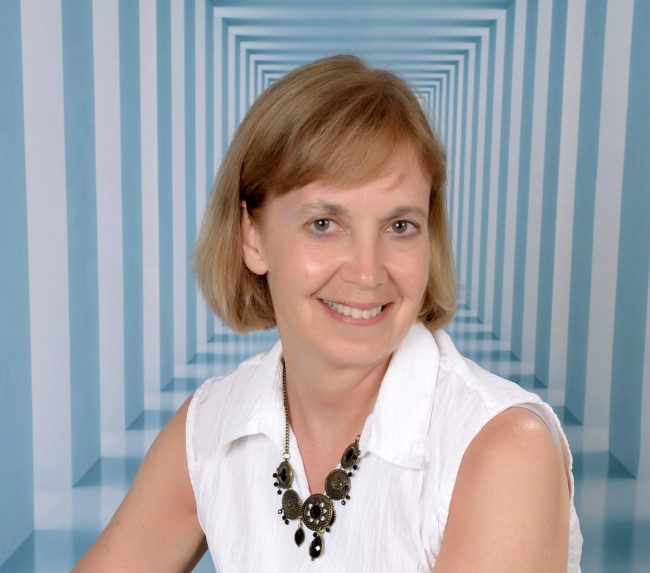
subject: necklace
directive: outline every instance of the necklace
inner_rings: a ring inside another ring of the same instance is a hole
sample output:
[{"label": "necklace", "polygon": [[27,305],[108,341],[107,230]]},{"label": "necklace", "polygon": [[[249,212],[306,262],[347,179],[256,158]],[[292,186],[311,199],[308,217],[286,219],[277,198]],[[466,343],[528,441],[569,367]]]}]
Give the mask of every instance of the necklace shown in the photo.
[{"label": "necklace", "polygon": [[340,464],[329,473],[325,481],[325,494],[318,493],[310,495],[303,503],[295,490],[291,488],[294,477],[294,471],[289,461],[289,428],[288,401],[286,387],[286,369],[284,357],[282,355],[283,377],[283,389],[285,416],[285,449],[282,457],[284,461],[280,463],[273,475],[275,479],[274,487],[278,488],[277,493],[282,496],[282,506],[278,511],[287,526],[290,520],[299,519],[299,524],[294,536],[295,543],[299,546],[305,541],[305,533],[302,527],[303,523],[309,530],[313,531],[313,539],[309,547],[309,551],[312,561],[321,556],[324,550],[323,532],[329,532],[336,519],[334,500],[341,500],[341,504],[345,505],[347,500],[351,499],[348,494],[351,488],[352,469],[358,470],[357,462],[360,457],[359,441],[360,435],[345,450],[342,455]]}]

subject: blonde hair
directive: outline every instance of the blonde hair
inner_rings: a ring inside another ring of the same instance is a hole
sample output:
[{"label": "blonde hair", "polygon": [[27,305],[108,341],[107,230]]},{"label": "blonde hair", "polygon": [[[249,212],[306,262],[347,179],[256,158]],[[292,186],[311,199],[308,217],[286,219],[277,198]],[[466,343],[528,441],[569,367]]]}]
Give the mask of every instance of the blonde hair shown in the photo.
[{"label": "blonde hair", "polygon": [[253,225],[260,225],[266,202],[271,198],[318,180],[345,185],[362,184],[376,179],[383,168],[390,164],[399,143],[413,144],[423,170],[431,179],[428,222],[431,251],[428,283],[417,319],[432,331],[450,324],[455,313],[457,289],[446,210],[447,161],[446,152],[409,85],[397,75],[387,70],[370,68],[357,56],[342,54],[320,59],[298,67],[275,82],[256,99],[241,122],[219,168],[204,215],[198,239],[190,256],[200,289],[208,305],[227,327],[240,334],[277,326],[266,276],[257,275],[246,266],[243,258],[240,223],[240,202],[244,199]]}]

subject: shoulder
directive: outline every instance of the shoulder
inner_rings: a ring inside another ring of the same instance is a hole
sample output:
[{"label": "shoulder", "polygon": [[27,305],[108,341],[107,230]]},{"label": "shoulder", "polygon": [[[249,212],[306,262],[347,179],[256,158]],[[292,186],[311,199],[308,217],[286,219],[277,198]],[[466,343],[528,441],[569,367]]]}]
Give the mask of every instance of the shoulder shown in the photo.
[{"label": "shoulder", "polygon": [[239,409],[243,403],[247,392],[247,386],[252,374],[257,366],[270,351],[266,350],[245,360],[221,375],[209,378],[198,387],[188,399],[187,412],[185,426],[188,459],[193,466],[193,459],[207,453],[219,443],[223,426],[232,416],[236,416]]},{"label": "shoulder", "polygon": [[508,408],[519,404],[534,403],[540,404],[539,408],[543,409],[541,397],[523,388],[516,383],[489,372],[465,357],[459,356],[455,360],[447,362],[441,360],[434,400],[430,437],[432,441],[432,447],[441,449],[439,456],[447,465],[460,461],[460,457],[476,434],[493,418]]},{"label": "shoulder", "polygon": [[223,406],[228,403],[230,395],[239,391],[243,391],[247,381],[250,377],[255,368],[263,359],[268,354],[269,350],[265,350],[246,359],[222,374],[207,379],[196,389],[190,397],[190,402],[188,410],[188,415],[194,415],[196,410],[200,410],[209,409],[212,413],[216,407]]},{"label": "shoulder", "polygon": [[564,465],[553,438],[546,425],[535,413],[521,408],[510,407],[491,418],[474,437],[464,453],[453,490],[447,522],[438,559],[438,566],[444,571],[447,564],[457,567],[492,564],[488,569],[504,566],[504,570],[520,571],[535,570],[566,570],[566,556],[568,548],[569,490],[564,471]]},{"label": "shoulder", "polygon": [[495,468],[496,463],[510,460],[517,461],[517,465],[533,466],[541,470],[563,470],[563,465],[552,436],[543,420],[535,412],[513,405],[490,418],[471,441],[464,454],[457,481],[461,479],[472,479],[471,472],[466,471],[470,466],[477,471],[487,467],[491,471],[500,471],[500,468]]}]

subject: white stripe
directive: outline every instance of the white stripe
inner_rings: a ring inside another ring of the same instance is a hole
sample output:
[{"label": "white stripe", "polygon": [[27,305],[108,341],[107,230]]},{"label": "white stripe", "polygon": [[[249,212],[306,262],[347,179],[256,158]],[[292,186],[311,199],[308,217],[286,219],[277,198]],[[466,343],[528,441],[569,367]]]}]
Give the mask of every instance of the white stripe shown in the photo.
[{"label": "white stripe", "polygon": [[101,451],[103,456],[118,456],[125,451],[124,433],[125,421],[124,368],[124,320],[121,159],[119,39],[119,0],[93,0],[93,45],[95,128],[96,146],[95,150],[97,203],[99,335],[101,430]]},{"label": "white stripe", "polygon": [[[450,150],[453,154],[455,158],[455,162],[451,185],[454,199],[454,207],[452,213],[452,228],[455,260],[459,262],[460,258],[458,239],[460,230],[459,196],[460,196],[459,186],[460,180],[460,155],[462,139],[462,133],[464,114],[464,96],[465,90],[463,82],[465,64],[464,60],[460,60],[457,70],[458,72],[458,83],[457,85],[458,93],[453,93],[456,86],[452,83],[452,96],[454,103],[458,105],[458,112],[456,115],[455,125],[450,126],[454,137],[453,145]],[[466,285],[461,283],[459,286],[459,300],[464,301]]]},{"label": "white stripe", "polygon": [[186,296],[186,274],[187,270],[185,208],[185,131],[184,127],[185,115],[185,94],[184,83],[185,79],[184,60],[184,0],[171,0],[171,59],[172,91],[172,169],[173,235],[174,343],[174,365],[187,365]]},{"label": "white stripe", "polygon": [[147,409],[160,409],[160,313],[159,224],[158,179],[157,66],[157,39],[156,0],[140,0],[139,24],[140,38],[140,84],[141,162],[142,220],[143,304],[143,333],[144,387],[145,393],[143,406]]},{"label": "white stripe", "polygon": [[441,103],[442,93],[441,95],[442,77],[439,82],[435,91],[434,106],[433,113],[435,114],[436,126],[436,132],[440,138],[442,133],[441,129],[442,113]]},{"label": "white stripe", "polygon": [[557,402],[563,401],[566,373],[570,284],[571,279],[573,229],[575,190],[579,129],[583,52],[586,0],[572,0],[568,3],[565,60],[563,79],[562,112],[559,157],[556,227],[554,254],[554,269],[549,370],[549,386],[561,393],[557,398]]},{"label": "white stripe", "polygon": [[28,239],[33,445],[35,512],[35,528],[44,528],[50,525],[47,520],[57,502],[70,488],[72,476],[71,447],[70,345],[67,223],[64,124],[61,4],[59,0],[48,0],[38,3],[21,1],[21,26],[27,214]]},{"label": "white stripe", "polygon": [[523,321],[521,362],[524,368],[534,372],[538,297],[539,293],[538,286],[540,257],[542,205],[544,190],[545,155],[549,84],[549,71],[553,5],[551,0],[539,2],[536,47],[536,55],[532,119],[531,150],[529,182],[529,196],[526,229],[526,244],[524,278]]},{"label": "white stripe", "polygon": [[[650,476],[650,450],[647,446],[650,442],[650,401],[650,391],[646,391],[650,386],[650,345],[650,289],[648,292],[648,300],[646,306],[646,313],[644,363],[642,379],[642,386],[645,391],[642,392],[641,418],[640,439],[640,444],[646,444],[646,447],[640,447],[640,456],[639,469],[636,476]],[[636,504],[639,511],[643,510],[643,517],[647,519],[647,504]],[[650,282],[650,275],[647,280]]]},{"label": "white stripe", "polygon": [[634,1],[630,0],[621,0],[616,2],[608,2],[605,40],[600,121],[594,221],[588,344],[586,380],[585,426],[599,427],[601,431],[592,432],[602,440],[598,442],[599,447],[607,449],[609,445],[608,436],[611,382],[612,353],[616,296],[616,284],[620,221],[621,195],[624,163],[630,55]]}]

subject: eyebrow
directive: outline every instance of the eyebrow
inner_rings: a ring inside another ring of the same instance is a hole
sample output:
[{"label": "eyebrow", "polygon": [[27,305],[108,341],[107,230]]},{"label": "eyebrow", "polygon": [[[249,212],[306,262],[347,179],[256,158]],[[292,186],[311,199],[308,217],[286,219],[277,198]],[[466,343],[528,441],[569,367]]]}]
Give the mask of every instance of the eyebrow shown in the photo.
[{"label": "eyebrow", "polygon": [[[342,216],[349,216],[347,209],[341,205],[325,201],[316,201],[302,205],[298,212],[301,216],[317,211]],[[411,213],[415,213],[426,219],[428,215],[422,208],[416,205],[410,205],[406,204],[397,206],[391,213],[386,216],[384,220],[391,219],[395,217]]]}]

